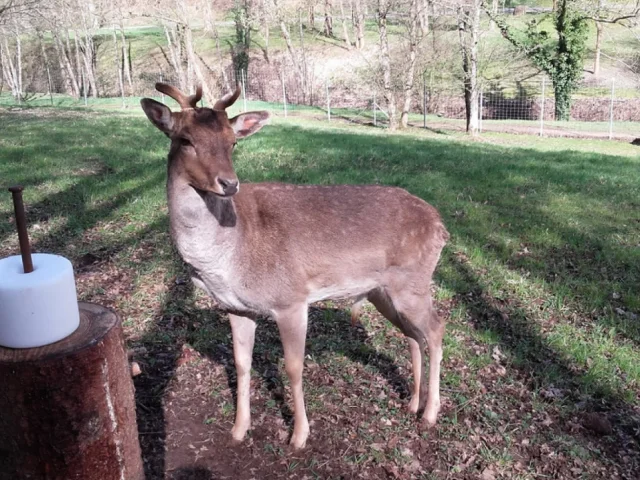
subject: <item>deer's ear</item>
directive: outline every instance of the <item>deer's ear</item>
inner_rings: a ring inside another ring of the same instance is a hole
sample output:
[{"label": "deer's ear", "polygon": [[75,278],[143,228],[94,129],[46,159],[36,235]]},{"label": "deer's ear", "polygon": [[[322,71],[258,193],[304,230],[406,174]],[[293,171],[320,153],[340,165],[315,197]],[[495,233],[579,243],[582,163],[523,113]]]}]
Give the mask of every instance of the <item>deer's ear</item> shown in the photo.
[{"label": "deer's ear", "polygon": [[168,135],[173,131],[174,123],[171,113],[171,111],[167,106],[152,99],[146,98],[141,99],[141,106],[149,120],[161,131]]},{"label": "deer's ear", "polygon": [[268,121],[270,116],[269,112],[265,111],[259,111],[255,112],[249,112],[241,114],[229,120],[237,138],[243,138],[252,135],[262,128]]}]

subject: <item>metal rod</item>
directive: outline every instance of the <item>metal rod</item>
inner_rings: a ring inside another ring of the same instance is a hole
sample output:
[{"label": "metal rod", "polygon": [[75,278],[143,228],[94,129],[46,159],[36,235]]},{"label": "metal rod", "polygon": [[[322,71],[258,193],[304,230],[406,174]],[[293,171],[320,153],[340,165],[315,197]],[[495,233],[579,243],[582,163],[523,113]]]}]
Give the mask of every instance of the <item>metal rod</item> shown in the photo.
[{"label": "metal rod", "polygon": [[240,71],[241,79],[242,92],[243,102],[243,112],[247,112],[246,87],[246,72],[242,70]]},{"label": "metal rod", "polygon": [[540,115],[540,130],[539,134],[542,138],[543,134],[544,119],[545,99],[545,78],[543,75],[542,82],[541,104]]},{"label": "metal rod", "polygon": [[[164,93],[161,92],[161,100],[163,104],[165,101],[164,97]],[[161,71],[160,74],[160,83],[163,83],[163,75]]]},{"label": "metal rod", "polygon": [[284,70],[282,70],[282,85],[283,99],[284,117],[287,118],[287,105],[286,94],[285,83]]},{"label": "metal rod", "polygon": [[427,124],[427,89],[425,76],[423,73],[423,128],[425,128],[426,130]]},{"label": "metal rod", "polygon": [[330,100],[329,89],[328,80],[326,83],[326,93],[327,113],[327,120],[330,121],[331,119],[331,113]]},{"label": "metal rod", "polygon": [[17,228],[24,272],[25,273],[30,273],[34,271],[33,266],[30,246],[26,223],[26,218],[22,196],[23,186],[11,186],[8,190],[12,193],[16,223]]},{"label": "metal rod", "polygon": [[615,78],[612,78],[611,92],[610,109],[609,133],[609,139],[613,139],[613,123],[614,109],[615,87]]},{"label": "metal rod", "polygon": [[374,126],[377,126],[377,108],[376,99],[376,95],[374,92],[373,99],[373,120]]},{"label": "metal rod", "polygon": [[483,116],[483,90],[481,87],[480,91],[479,100],[479,132],[482,133],[483,128],[483,124],[482,120]]}]

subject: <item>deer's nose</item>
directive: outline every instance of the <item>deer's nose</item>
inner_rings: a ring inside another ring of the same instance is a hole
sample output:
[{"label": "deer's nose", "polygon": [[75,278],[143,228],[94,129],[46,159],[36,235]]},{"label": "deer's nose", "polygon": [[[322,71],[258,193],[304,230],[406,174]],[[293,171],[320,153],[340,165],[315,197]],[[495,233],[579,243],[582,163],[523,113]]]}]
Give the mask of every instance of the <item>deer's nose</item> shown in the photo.
[{"label": "deer's nose", "polygon": [[239,181],[236,179],[229,179],[217,177],[217,181],[221,188],[225,196],[231,196],[238,192],[239,188]]}]

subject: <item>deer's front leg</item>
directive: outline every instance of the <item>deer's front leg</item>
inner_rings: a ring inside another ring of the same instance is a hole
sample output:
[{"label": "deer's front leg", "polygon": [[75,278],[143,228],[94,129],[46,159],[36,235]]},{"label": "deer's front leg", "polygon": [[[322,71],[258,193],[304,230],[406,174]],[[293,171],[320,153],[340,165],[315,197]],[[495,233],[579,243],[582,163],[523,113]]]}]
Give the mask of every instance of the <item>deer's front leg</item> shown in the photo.
[{"label": "deer's front leg", "polygon": [[294,406],[294,429],[290,444],[296,449],[304,447],[310,430],[305,407],[302,384],[302,376],[304,360],[307,323],[307,303],[277,313],[276,320],[279,330],[284,352],[285,362],[285,368],[290,382]]},{"label": "deer's front leg", "polygon": [[252,319],[230,314],[229,316],[232,330],[234,358],[237,372],[237,407],[235,423],[231,433],[234,441],[239,442],[243,440],[250,426],[251,421],[250,416],[250,379],[252,359],[252,355],[254,343],[256,324]]}]

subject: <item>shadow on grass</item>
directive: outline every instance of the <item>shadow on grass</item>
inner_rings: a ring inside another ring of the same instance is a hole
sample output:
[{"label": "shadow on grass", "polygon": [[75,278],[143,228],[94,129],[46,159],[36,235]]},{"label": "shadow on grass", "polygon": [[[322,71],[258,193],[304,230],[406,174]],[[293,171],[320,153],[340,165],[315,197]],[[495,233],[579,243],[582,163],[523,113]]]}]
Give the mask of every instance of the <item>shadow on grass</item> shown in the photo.
[{"label": "shadow on grass", "polygon": [[[584,434],[601,452],[612,464],[625,465],[625,472],[640,470],[640,415],[636,407],[630,404],[597,379],[588,376],[567,357],[563,355],[548,343],[538,325],[526,312],[516,299],[507,300],[494,298],[486,292],[479,277],[473,272],[467,263],[447,252],[446,259],[453,267],[453,274],[440,276],[442,282],[456,292],[456,301],[465,306],[474,329],[483,332],[490,332],[496,337],[503,352],[507,352],[513,362],[511,366],[516,368],[532,392],[559,388],[562,393],[558,399],[551,398],[547,400],[555,404],[567,415],[556,428],[580,443],[584,443],[583,437],[577,436],[570,426],[571,415],[586,419],[586,414],[596,412],[609,420],[613,427],[610,435],[602,436],[602,432],[592,432],[587,425]],[[587,382],[594,395],[585,398],[579,394],[579,386]]]},{"label": "shadow on grass", "polygon": [[[151,479],[161,478],[168,470],[167,451],[173,449],[174,432],[167,430],[167,395],[181,358],[184,344],[188,344],[215,364],[223,366],[235,406],[237,395],[237,380],[232,347],[230,326],[222,312],[194,306],[195,291],[191,280],[184,281],[189,272],[175,255],[174,264],[181,273],[171,284],[155,323],[145,334],[133,342],[133,350],[143,365],[144,374],[134,378],[138,424],[146,478]],[[340,309],[310,307],[307,353],[315,358],[328,354],[345,356],[351,360],[376,369],[398,393],[401,398],[407,398],[409,390],[407,380],[399,371],[394,360],[374,347],[363,330],[351,328],[349,315]],[[293,413],[287,398],[279,365],[282,361],[283,353],[276,323],[268,319],[258,319],[252,369],[261,380],[290,430],[293,426]],[[205,469],[195,468],[172,471],[169,478],[210,478],[189,475],[206,475],[211,473]],[[224,444],[230,440],[230,432],[216,433],[219,442]]]},{"label": "shadow on grass", "polygon": [[[394,360],[371,345],[371,341],[362,329],[351,327],[349,316],[345,311],[333,308],[322,308],[311,306],[309,313],[306,354],[316,358],[329,354],[338,354],[363,365],[369,365],[380,373],[401,398],[407,398],[409,394],[407,378],[399,372]],[[293,413],[285,394],[283,378],[278,365],[283,361],[283,352],[277,325],[271,319],[262,318],[258,320],[253,357],[252,370],[261,378],[277,405],[282,417],[289,426],[293,426]],[[208,326],[206,333],[190,327],[187,341],[198,351],[214,362],[224,366],[235,404],[236,398],[237,380],[230,337],[231,333],[230,325],[225,321]]]}]

